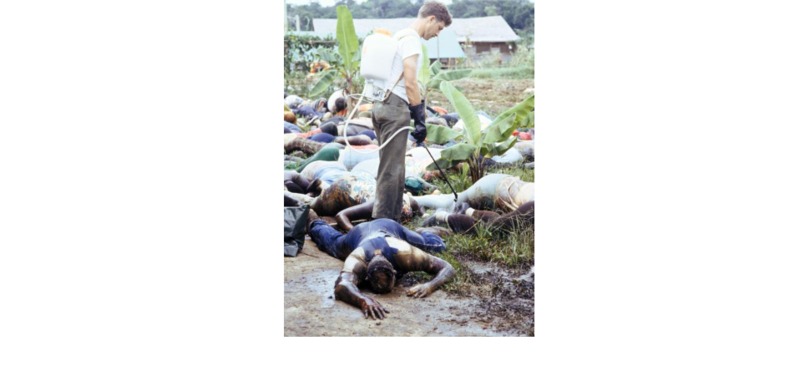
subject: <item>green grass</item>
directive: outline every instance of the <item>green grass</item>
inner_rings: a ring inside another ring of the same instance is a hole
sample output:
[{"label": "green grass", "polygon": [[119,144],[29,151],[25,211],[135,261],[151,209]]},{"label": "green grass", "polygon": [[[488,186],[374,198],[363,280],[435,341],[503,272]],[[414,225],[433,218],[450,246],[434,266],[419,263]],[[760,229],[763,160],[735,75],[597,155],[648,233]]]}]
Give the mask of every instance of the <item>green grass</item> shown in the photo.
[{"label": "green grass", "polygon": [[518,66],[516,67],[505,67],[483,68],[474,68],[468,77],[478,79],[530,79],[534,77],[534,66]]},{"label": "green grass", "polygon": [[[462,164],[460,172],[453,172],[452,170],[446,171],[450,184],[452,185],[456,192],[462,192],[467,189],[473,184],[469,176],[467,164]],[[430,183],[437,186],[442,194],[449,194],[454,192],[447,183],[444,178],[434,178]]]},{"label": "green grass", "polygon": [[[517,226],[516,230],[509,232],[491,231],[480,223],[476,227],[476,234],[455,234],[443,237],[447,245],[447,251],[441,257],[451,263],[456,269],[456,278],[445,286],[445,290],[452,291],[461,291],[464,284],[473,283],[474,279],[469,269],[460,267],[459,259],[474,260],[486,262],[492,262],[512,268],[523,268],[531,265],[534,257],[534,228],[527,226]],[[535,173],[533,169],[526,169],[519,166],[494,169],[488,172],[506,174],[520,177],[522,181],[535,182]],[[473,184],[463,169],[461,173],[451,172],[447,175],[456,190],[461,193]],[[452,192],[443,179],[436,178],[432,183],[438,186],[444,195]],[[423,220],[420,216],[412,220],[412,228],[419,228]],[[429,210],[428,214],[433,214],[434,210]]]},{"label": "green grass", "polygon": [[[405,226],[410,228],[412,229],[416,229],[422,227],[422,224],[425,218],[421,216],[414,216],[409,223],[404,224]],[[433,213],[433,211],[428,209],[427,213]]]},{"label": "green grass", "polygon": [[519,177],[522,180],[528,182],[535,182],[534,178],[535,174],[534,169],[530,169],[524,168],[520,166],[506,167],[491,169],[488,173],[495,173],[511,175]]},{"label": "green grass", "polygon": [[454,256],[486,262],[493,262],[511,268],[523,268],[532,264],[534,256],[534,230],[530,227],[522,227],[508,233],[499,231],[492,232],[479,223],[476,228],[476,234],[456,234],[444,237],[448,251]]},{"label": "green grass", "polygon": [[473,272],[469,268],[463,267],[460,261],[451,252],[447,251],[437,256],[451,264],[455,271],[455,277],[442,286],[442,290],[452,293],[459,294],[464,294],[469,290],[468,286],[476,284],[476,280]]}]

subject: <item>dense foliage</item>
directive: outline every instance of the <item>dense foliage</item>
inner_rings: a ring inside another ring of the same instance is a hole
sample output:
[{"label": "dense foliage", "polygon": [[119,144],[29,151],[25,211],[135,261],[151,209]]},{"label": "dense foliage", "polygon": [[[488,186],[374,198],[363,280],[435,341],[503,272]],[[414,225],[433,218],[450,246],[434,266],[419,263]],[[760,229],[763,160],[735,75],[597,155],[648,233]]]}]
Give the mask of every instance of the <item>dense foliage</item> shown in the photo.
[{"label": "dense foliage", "polygon": [[293,72],[301,72],[308,73],[312,63],[320,60],[324,60],[332,64],[337,64],[338,55],[334,53],[336,46],[333,38],[322,38],[314,36],[290,34],[284,35],[284,52],[285,56],[284,61],[284,74],[287,75]]}]

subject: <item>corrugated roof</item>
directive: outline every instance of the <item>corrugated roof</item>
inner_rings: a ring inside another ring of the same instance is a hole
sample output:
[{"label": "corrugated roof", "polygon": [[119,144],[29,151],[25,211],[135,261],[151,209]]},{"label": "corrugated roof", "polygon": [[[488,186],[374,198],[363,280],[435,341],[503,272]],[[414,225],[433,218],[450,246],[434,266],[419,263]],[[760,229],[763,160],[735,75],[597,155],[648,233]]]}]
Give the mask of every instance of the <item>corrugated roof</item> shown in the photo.
[{"label": "corrugated roof", "polygon": [[[448,28],[444,28],[438,37],[422,42],[426,47],[428,53],[428,57],[432,59],[439,58],[461,58],[465,57],[464,51],[459,44],[458,36]],[[353,19],[356,33],[360,38],[364,38],[376,28],[383,28],[388,30],[393,33],[408,27],[414,20],[414,18],[398,18],[394,19]],[[337,19],[313,19],[314,31],[315,36],[324,37],[331,35],[335,37],[336,23]]]},{"label": "corrugated roof", "polygon": [[[490,16],[488,17],[464,18],[453,18],[453,23],[439,34],[444,39],[446,34],[454,33],[457,42],[465,42],[468,37],[471,42],[513,42],[521,39],[507,23],[502,16]],[[416,18],[397,18],[393,19],[353,19],[357,35],[362,38],[375,28],[382,27],[394,32],[407,27],[413,22]],[[335,34],[336,19],[313,19],[314,28],[319,35]],[[430,53],[432,47],[427,46]],[[435,41],[435,38],[430,41]]]},{"label": "corrugated roof", "polygon": [[459,42],[465,42],[468,37],[471,42],[513,42],[519,40],[520,38],[507,23],[502,16],[491,16],[489,17],[465,18],[458,19],[454,18],[452,24],[446,29],[452,29],[458,37]]}]

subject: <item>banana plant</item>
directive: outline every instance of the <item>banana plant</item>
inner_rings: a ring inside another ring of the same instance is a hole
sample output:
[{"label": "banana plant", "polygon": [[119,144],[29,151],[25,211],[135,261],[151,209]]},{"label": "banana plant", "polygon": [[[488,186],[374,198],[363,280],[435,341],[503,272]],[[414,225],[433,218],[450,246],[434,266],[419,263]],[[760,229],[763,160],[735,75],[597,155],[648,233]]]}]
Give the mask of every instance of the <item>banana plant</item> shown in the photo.
[{"label": "banana plant", "polygon": [[331,87],[336,83],[342,87],[345,95],[356,92],[359,84],[357,75],[360,67],[360,54],[359,41],[355,31],[352,15],[346,5],[340,5],[336,7],[337,16],[336,37],[338,45],[338,53],[342,63],[333,69],[325,70],[315,74],[316,82],[309,93],[309,97],[315,97],[328,93]]},{"label": "banana plant", "polygon": [[426,97],[429,90],[440,90],[441,83],[447,81],[452,81],[469,76],[472,70],[466,69],[442,70],[440,61],[437,61],[430,65],[427,49],[423,43],[422,48],[422,56],[423,62],[420,75],[419,80],[423,87],[423,96]]},{"label": "banana plant", "polygon": [[[442,92],[454,108],[464,122],[464,129],[460,132],[442,126],[428,125],[428,142],[443,144],[452,139],[459,142],[442,151],[438,164],[443,168],[452,167],[461,162],[466,162],[469,167],[470,176],[474,184],[485,174],[481,158],[487,158],[504,153],[516,144],[517,138],[512,136],[513,131],[521,127],[533,127],[534,99],[532,95],[499,115],[492,122],[485,130],[481,130],[481,124],[474,108],[464,95],[449,82],[443,81],[440,85]],[[434,164],[430,164],[427,169],[432,170],[436,168]]]}]

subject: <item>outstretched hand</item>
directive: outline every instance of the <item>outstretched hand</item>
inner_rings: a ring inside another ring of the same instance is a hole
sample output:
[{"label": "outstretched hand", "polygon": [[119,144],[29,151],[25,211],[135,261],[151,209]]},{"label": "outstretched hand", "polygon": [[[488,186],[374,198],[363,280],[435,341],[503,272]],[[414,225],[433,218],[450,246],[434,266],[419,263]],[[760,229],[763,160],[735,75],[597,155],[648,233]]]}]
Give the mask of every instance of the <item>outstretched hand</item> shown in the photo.
[{"label": "outstretched hand", "polygon": [[418,284],[410,288],[407,292],[407,296],[415,298],[420,298],[425,297],[429,295],[433,292],[429,284],[424,282],[423,284]]},{"label": "outstretched hand", "polygon": [[364,314],[365,318],[379,319],[383,319],[389,311],[382,307],[380,303],[373,299],[365,296],[363,301],[361,305],[361,309]]}]

